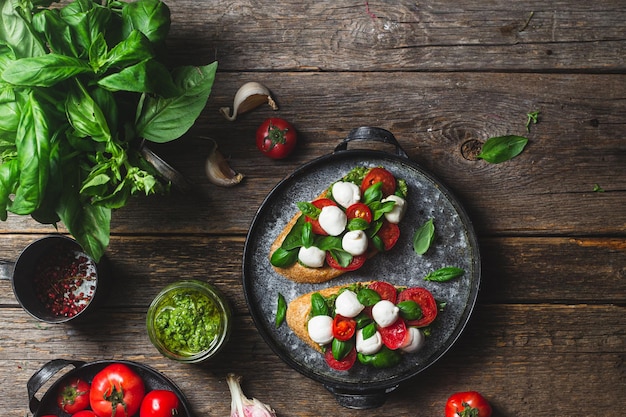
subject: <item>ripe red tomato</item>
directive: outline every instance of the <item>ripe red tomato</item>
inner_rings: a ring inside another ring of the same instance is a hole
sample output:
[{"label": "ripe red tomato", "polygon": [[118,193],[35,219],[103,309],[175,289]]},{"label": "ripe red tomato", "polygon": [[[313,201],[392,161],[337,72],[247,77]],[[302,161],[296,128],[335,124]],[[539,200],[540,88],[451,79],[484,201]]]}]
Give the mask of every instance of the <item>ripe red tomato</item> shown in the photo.
[{"label": "ripe red tomato", "polygon": [[394,176],[388,170],[379,167],[375,167],[370,170],[365,176],[362,182],[361,187],[361,192],[363,193],[371,186],[379,182],[382,182],[382,188],[383,198],[394,193],[396,189],[396,180]]},{"label": "ripe red tomato", "polygon": [[330,252],[326,252],[326,262],[331,268],[340,270],[345,271],[353,271],[359,269],[364,264],[367,259],[367,255],[364,254],[362,255],[353,256],[351,262],[345,267],[341,266],[333,257]]},{"label": "ripe red tomato", "polygon": [[357,324],[355,320],[351,318],[345,317],[341,315],[337,314],[334,319],[332,329],[333,337],[341,341],[346,341],[351,339],[354,335],[356,331]]},{"label": "ripe red tomato", "polygon": [[410,335],[407,329],[405,321],[402,319],[397,319],[392,325],[385,327],[378,327],[378,330],[381,336],[382,341],[385,346],[392,350],[395,350],[401,347],[406,345],[410,340],[407,339],[411,336]]},{"label": "ripe red tomato", "polygon": [[59,408],[69,414],[73,414],[86,409],[89,407],[89,400],[90,384],[82,379],[76,377],[70,379],[68,382],[60,386],[57,395],[57,404]]},{"label": "ripe red tomato", "polygon": [[355,218],[359,218],[371,223],[372,219],[372,213],[370,208],[366,204],[362,203],[354,203],[348,207],[346,211],[347,219],[350,220]]},{"label": "ripe red tomato", "polygon": [[454,394],[448,398],[445,408],[445,417],[490,417],[492,414],[492,408],[486,399],[479,393],[475,391],[469,391],[465,392],[459,392]]},{"label": "ripe red tomato", "polygon": [[335,359],[332,352],[332,348],[328,347],[325,353],[325,359],[328,365],[333,369],[343,371],[349,370],[353,366],[356,361],[357,357],[357,353],[354,347],[351,350],[343,359],[339,360]]},{"label": "ripe red tomato", "polygon": [[269,157],[275,159],[281,159],[285,158],[292,152],[296,145],[297,139],[296,129],[290,123],[283,119],[277,118],[268,118],[260,125],[256,132],[256,144],[259,150]]},{"label": "ripe red tomato", "polygon": [[368,285],[368,289],[369,288],[377,292],[380,296],[382,300],[387,300],[395,304],[397,299],[397,291],[395,287],[391,284],[383,281],[375,281]]},{"label": "ripe red tomato", "polygon": [[437,304],[432,294],[427,289],[420,287],[412,287],[404,290],[398,295],[398,303],[409,300],[416,302],[420,306],[422,313],[421,318],[413,320],[407,320],[407,325],[417,327],[425,327],[435,320],[438,310]]},{"label": "ripe red tomato", "polygon": [[97,415],[91,410],[89,410],[85,409],[87,410],[82,410],[72,414],[72,417],[97,417]]},{"label": "ripe red tomato", "polygon": [[104,368],[94,376],[91,387],[90,396],[90,403],[91,407],[98,417],[130,417],[139,411],[145,392],[145,388],[144,383],[140,376],[127,365],[120,363],[114,363]]},{"label": "ripe red tomato", "polygon": [[387,221],[383,221],[383,223],[377,234],[382,240],[384,245],[385,251],[391,250],[397,242],[400,236],[400,230],[398,225]]},{"label": "ripe red tomato", "polygon": [[[312,232],[318,235],[322,235],[326,236],[329,234],[321,227],[318,219],[314,219],[307,216],[306,219],[307,222],[311,223],[312,227]],[[321,198],[311,202],[311,204],[320,209],[326,206],[334,206],[338,205],[332,200],[327,198]]]},{"label": "ripe red tomato", "polygon": [[141,404],[140,411],[140,417],[175,417],[179,412],[180,402],[178,397],[174,392],[167,390],[152,390],[146,394]]}]

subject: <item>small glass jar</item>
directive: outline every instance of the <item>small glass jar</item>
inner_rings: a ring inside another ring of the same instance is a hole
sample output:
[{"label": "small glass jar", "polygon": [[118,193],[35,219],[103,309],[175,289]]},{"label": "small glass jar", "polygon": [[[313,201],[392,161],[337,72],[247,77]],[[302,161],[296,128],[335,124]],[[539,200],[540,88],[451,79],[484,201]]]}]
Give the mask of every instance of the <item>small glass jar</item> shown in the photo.
[{"label": "small glass jar", "polygon": [[204,361],[212,357],[219,352],[229,339],[231,328],[231,312],[228,302],[220,291],[210,284],[197,280],[185,280],[168,285],[156,296],[149,307],[146,321],[148,334],[151,341],[160,353],[169,358],[180,362],[191,363],[196,363]]}]

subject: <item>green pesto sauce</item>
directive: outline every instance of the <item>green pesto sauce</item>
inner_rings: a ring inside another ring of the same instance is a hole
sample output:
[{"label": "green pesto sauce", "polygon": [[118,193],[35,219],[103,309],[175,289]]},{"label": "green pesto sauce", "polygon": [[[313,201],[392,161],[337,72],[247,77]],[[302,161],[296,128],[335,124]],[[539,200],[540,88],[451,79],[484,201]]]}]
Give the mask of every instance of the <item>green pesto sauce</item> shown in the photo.
[{"label": "green pesto sauce", "polygon": [[222,317],[215,303],[207,296],[194,291],[183,289],[172,294],[163,302],[155,319],[155,330],[158,338],[167,350],[183,356],[193,355],[209,349],[214,341],[220,333],[222,326]]}]

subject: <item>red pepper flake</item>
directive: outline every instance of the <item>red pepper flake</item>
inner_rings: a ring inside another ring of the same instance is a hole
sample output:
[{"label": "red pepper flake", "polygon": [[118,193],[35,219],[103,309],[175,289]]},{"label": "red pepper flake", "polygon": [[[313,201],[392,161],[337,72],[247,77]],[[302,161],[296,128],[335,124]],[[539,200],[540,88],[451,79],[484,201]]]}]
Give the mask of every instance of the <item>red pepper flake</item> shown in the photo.
[{"label": "red pepper flake", "polygon": [[73,317],[80,313],[89,303],[93,297],[95,289],[95,263],[81,252],[64,248],[59,248],[43,257],[35,269],[34,283],[36,295],[41,303],[55,316]]}]

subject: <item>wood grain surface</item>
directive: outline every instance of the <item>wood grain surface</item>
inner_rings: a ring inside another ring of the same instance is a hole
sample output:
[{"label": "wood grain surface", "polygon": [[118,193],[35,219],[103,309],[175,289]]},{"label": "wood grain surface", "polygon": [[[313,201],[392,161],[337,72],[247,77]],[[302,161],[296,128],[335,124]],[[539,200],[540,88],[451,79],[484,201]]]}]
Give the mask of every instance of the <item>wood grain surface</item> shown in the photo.
[{"label": "wood grain surface", "polygon": [[[218,60],[218,74],[209,102],[195,126],[182,139],[152,148],[194,184],[193,192],[135,199],[113,214],[111,242],[107,252],[115,285],[101,308],[89,320],[75,325],[49,325],[34,320],[19,307],[8,280],[0,280],[0,404],[8,416],[30,416],[26,384],[31,375],[51,359],[139,361],[164,373],[184,391],[196,416],[229,416],[230,399],[224,376],[231,371],[243,376],[243,391],[275,407],[278,416],[442,416],[446,398],[455,391],[479,390],[491,401],[496,417],[579,415],[611,417],[624,414],[618,405],[626,391],[626,41],[626,5],[620,0],[539,2],[477,1],[343,1],[169,0],[172,22],[168,51],[176,64],[204,64]],[[332,153],[349,131],[357,126],[378,126],[392,131],[410,158],[444,182],[461,201],[478,233],[483,273],[478,303],[463,335],[441,360],[394,391],[380,409],[354,411],[342,407],[323,386],[285,365],[256,331],[242,290],[242,259],[247,231],[261,203],[278,182],[307,162]],[[145,330],[145,315],[151,299],[168,283],[187,278],[207,280],[220,288],[232,304],[235,318],[232,339],[218,358],[203,365],[181,365],[164,358],[151,345]],[[286,118],[296,126],[300,139],[295,153],[285,160],[270,160],[259,153],[254,142],[255,128],[270,115]],[[0,224],[0,260],[14,261],[27,243],[57,230],[26,217],[11,216]],[[261,107],[230,122],[221,117],[219,107],[231,106],[235,92],[245,81],[261,81],[270,88],[280,110]],[[489,137],[509,134],[529,137],[529,144],[519,157],[496,166],[475,158],[476,152]],[[230,189],[209,184],[204,172],[210,136],[235,170],[246,175],[242,183]],[[528,112],[539,111],[538,123],[526,126]]]}]

